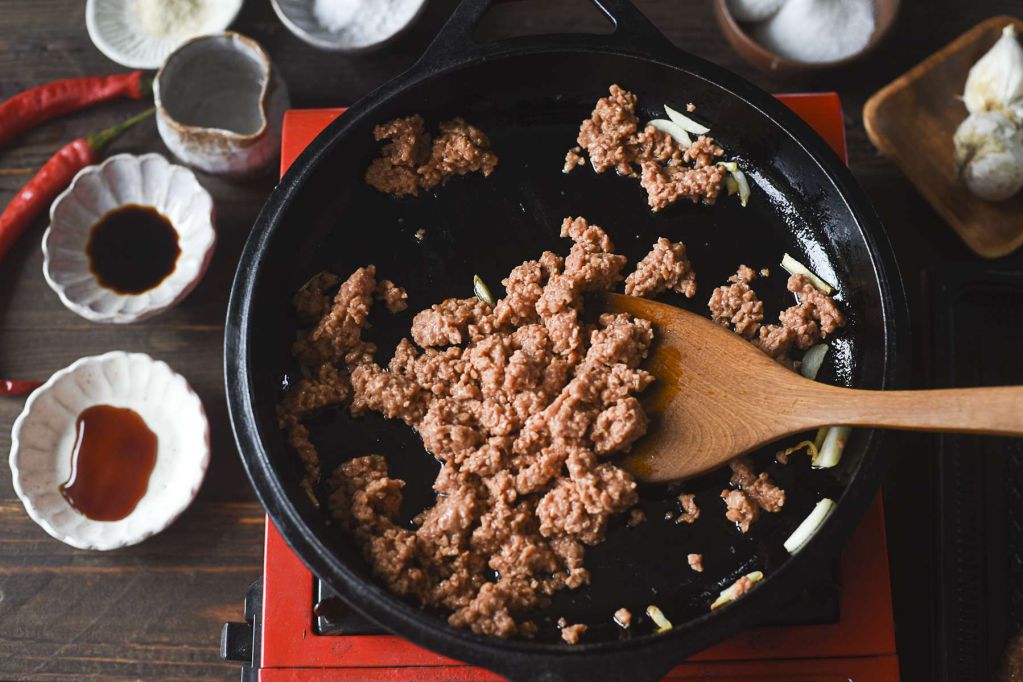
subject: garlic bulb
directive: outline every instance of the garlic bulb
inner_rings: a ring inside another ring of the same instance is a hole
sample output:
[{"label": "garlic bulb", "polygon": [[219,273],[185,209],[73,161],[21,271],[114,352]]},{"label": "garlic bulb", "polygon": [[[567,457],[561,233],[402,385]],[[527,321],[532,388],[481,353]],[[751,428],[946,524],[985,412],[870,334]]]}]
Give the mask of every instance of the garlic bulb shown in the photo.
[{"label": "garlic bulb", "polygon": [[976,113],[988,111],[999,111],[1014,119],[1018,123],[1023,122],[1023,49],[1017,39],[1015,27],[1010,24],[1003,29],[1003,34],[991,49],[971,67],[966,83],[963,98],[969,113]]},{"label": "garlic bulb", "polygon": [[955,159],[961,178],[971,192],[977,196],[990,201],[1001,201],[1007,199],[1023,188],[1023,135],[1005,114],[998,112],[973,113],[960,125],[955,134]]}]

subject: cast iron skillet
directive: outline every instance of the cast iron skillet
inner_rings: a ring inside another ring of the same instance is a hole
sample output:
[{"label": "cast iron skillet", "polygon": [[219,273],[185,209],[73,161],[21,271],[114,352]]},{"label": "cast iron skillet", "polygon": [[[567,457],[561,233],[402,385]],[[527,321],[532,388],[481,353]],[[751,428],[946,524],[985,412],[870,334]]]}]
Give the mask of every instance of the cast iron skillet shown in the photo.
[{"label": "cast iron skillet", "polygon": [[[468,296],[475,272],[495,287],[511,267],[547,248],[565,253],[568,246],[556,236],[563,216],[582,215],[608,229],[619,250],[635,262],[661,234],[686,241],[701,284],[697,299],[667,299],[705,313],[708,294],[742,263],[775,270],[757,285],[771,317],[791,302],[778,261],[787,250],[836,285],[850,324],[834,342],[822,378],[854,387],[890,388],[898,383],[908,321],[900,279],[883,229],[849,172],[821,140],[784,105],[728,72],[674,48],[625,0],[594,0],[618,27],[612,35],[545,36],[477,45],[470,33],[490,2],[465,0],[415,67],[354,105],[308,147],[270,196],[243,251],[230,299],[225,346],[227,394],[236,439],[247,471],[270,517],[297,554],[349,604],[387,628],[423,646],[520,680],[654,680],[687,656],[744,628],[769,620],[842,545],[879,488],[881,433],[855,432],[839,468],[815,472],[798,456],[786,467],[772,463],[773,449],[756,456],[790,494],[784,512],[764,516],[745,537],[725,520],[719,495],[728,475],[718,471],[684,486],[697,494],[704,514],[694,526],[678,526],[663,519],[678,491],[652,489],[641,491],[649,522],[630,529],[613,524],[605,543],[587,551],[593,586],[557,595],[552,606],[536,615],[542,631],[535,641],[504,641],[450,628],[443,619],[397,599],[373,580],[355,548],[299,490],[300,468],[276,426],[274,407],[296,370],[288,350],[296,328],[289,297],[309,276],[325,268],[343,274],[370,262],[410,291],[410,313],[393,318],[383,312],[372,319],[381,362],[405,333],[412,312],[449,296]],[[755,191],[747,209],[730,197],[712,208],[682,204],[656,215],[648,211],[638,182],[581,168],[566,176],[560,170],[566,148],[573,145],[577,126],[613,82],[638,93],[644,117],[658,116],[661,103],[694,103],[724,147],[752,176]],[[416,111],[433,123],[459,114],[488,132],[501,163],[491,178],[464,177],[417,199],[394,200],[365,186],[362,173],[379,148],[370,135],[374,124]],[[392,474],[408,481],[402,513],[407,519],[429,502],[436,466],[409,428],[371,416],[356,421],[336,409],[312,421],[311,430],[327,471],[345,458],[374,452],[387,456]],[[790,560],[780,544],[824,494],[840,501],[834,514],[804,550]],[[707,607],[722,587],[754,568],[764,569],[767,579],[735,604],[711,613]],[[559,643],[554,622],[559,615],[592,626],[579,647]],[[647,604],[657,604],[675,624],[669,633],[657,636],[642,613]],[[628,639],[622,639],[610,616],[621,605],[637,616]],[[706,572],[696,574],[685,565],[687,552],[703,552]]]}]

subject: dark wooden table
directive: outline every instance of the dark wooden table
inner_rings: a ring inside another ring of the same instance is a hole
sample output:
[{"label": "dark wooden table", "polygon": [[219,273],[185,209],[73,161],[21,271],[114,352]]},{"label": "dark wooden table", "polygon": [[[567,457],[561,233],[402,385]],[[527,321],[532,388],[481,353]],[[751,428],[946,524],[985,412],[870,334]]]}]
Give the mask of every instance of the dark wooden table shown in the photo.
[{"label": "dark wooden table", "polygon": [[[223,319],[230,280],[243,242],[273,178],[241,185],[201,176],[217,203],[219,244],[208,276],[181,306],[153,320],[123,328],[92,324],[66,310],[42,280],[39,241],[46,222],[39,219],[0,267],[0,376],[43,379],[80,357],[115,349],[146,352],[170,363],[193,383],[205,403],[211,419],[213,451],[211,468],[198,500],[168,531],[134,548],[108,553],[80,552],[51,539],[27,517],[11,486],[9,468],[0,465],[0,679],[235,679],[238,669],[217,660],[219,630],[223,621],[240,619],[243,593],[261,571],[263,516],[237,460],[226,412],[221,365]],[[865,61],[846,70],[799,81],[781,81],[752,70],[728,47],[713,21],[710,1],[640,0],[640,7],[677,45],[743,74],[769,91],[837,90],[844,100],[851,166],[891,231],[913,307],[916,338],[920,338],[922,270],[937,264],[976,260],[890,163],[876,155],[860,123],[862,104],[871,93],[976,22],[999,13],[1023,14],[1021,0],[907,0],[889,42]],[[412,63],[454,5],[454,0],[433,0],[415,28],[385,52],[356,59],[320,52],[297,40],[279,23],[265,0],[249,0],[235,27],[263,43],[283,73],[297,108],[348,104]],[[56,78],[120,70],[93,47],[84,28],[84,3],[80,0],[2,0],[0,10],[0,98]],[[927,567],[910,507],[890,502],[914,487],[915,464],[898,458],[888,479],[889,525],[900,649],[906,680],[925,679],[928,650]],[[0,153],[0,202],[5,203],[58,146],[83,133],[104,127],[143,108],[139,103],[120,103],[49,123]],[[556,30],[603,29],[603,18],[583,0],[524,0],[495,8],[480,27],[481,37]],[[111,152],[165,152],[151,122],[118,140]],[[22,407],[22,399],[0,400],[0,454],[9,451],[10,426]],[[921,353],[917,352],[917,384],[922,386]]]}]

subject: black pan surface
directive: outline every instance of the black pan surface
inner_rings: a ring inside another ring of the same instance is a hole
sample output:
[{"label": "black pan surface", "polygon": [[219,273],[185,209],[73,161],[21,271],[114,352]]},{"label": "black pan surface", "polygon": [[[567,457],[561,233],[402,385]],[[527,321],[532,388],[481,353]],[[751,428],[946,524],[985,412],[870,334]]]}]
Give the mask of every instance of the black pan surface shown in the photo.
[{"label": "black pan surface", "polygon": [[[369,336],[379,344],[381,364],[408,329],[412,313],[444,298],[471,296],[473,274],[479,274],[496,291],[510,268],[549,249],[565,254],[568,244],[557,236],[563,217],[581,215],[608,230],[620,253],[638,261],[660,235],[685,242],[698,276],[700,292],[692,301],[675,294],[663,300],[706,314],[706,299],[741,263],[773,271],[756,285],[769,318],[791,303],[779,261],[787,250],[836,286],[850,323],[833,342],[820,378],[846,386],[891,388],[906,321],[901,286],[882,227],[833,152],[782,106],[731,75],[661,44],[656,34],[642,30],[639,53],[589,37],[553,38],[470,49],[468,57],[451,54],[449,44],[487,4],[466,3],[421,64],[354,107],[319,137],[275,190],[253,231],[238,270],[229,313],[226,356],[230,408],[243,460],[270,515],[300,556],[343,597],[376,621],[424,645],[518,678],[572,679],[654,678],[675,662],[739,629],[762,621],[841,545],[876,491],[880,478],[879,433],[856,431],[838,468],[814,472],[803,455],[782,466],[774,463],[775,446],[754,457],[789,494],[783,513],[764,515],[744,536],[725,519],[720,494],[728,473],[715,472],[680,487],[696,494],[703,513],[696,525],[677,525],[664,516],[677,510],[677,489],[653,487],[641,491],[648,523],[625,529],[624,518],[611,527],[606,542],[587,551],[592,586],[560,593],[537,617],[542,632],[532,643],[478,638],[395,598],[374,582],[353,545],[306,498],[298,486],[302,471],[275,424],[274,406],[297,371],[288,351],[297,326],[289,297],[309,276],[324,269],[344,274],[369,263],[408,290],[410,307],[404,315],[374,314]],[[749,207],[725,197],[714,207],[679,205],[653,215],[638,182],[582,167],[567,176],[560,171],[565,150],[573,144],[579,123],[613,82],[638,94],[643,117],[659,117],[663,102],[679,108],[692,101],[730,157],[739,161],[754,185]],[[487,132],[501,162],[492,177],[468,176],[417,198],[397,200],[368,188],[362,175],[379,148],[370,135],[374,124],[413,112],[434,123],[460,115]],[[371,453],[386,455],[393,475],[408,481],[402,513],[407,520],[433,501],[430,485],[438,467],[409,428],[373,415],[356,420],[335,409],[309,422],[326,471],[345,459]],[[790,560],[781,544],[823,495],[839,500],[838,510],[806,549]],[[708,606],[722,588],[754,568],[763,570],[768,579],[735,605],[708,616]],[[559,616],[591,626],[581,647],[560,645],[555,622]],[[657,604],[676,625],[668,635],[655,637],[643,611],[648,604]],[[638,617],[626,639],[610,617],[622,605]],[[703,553],[705,572],[694,573],[685,562],[687,552]],[[625,3],[613,2],[616,15],[627,14],[640,29],[646,25]]]}]

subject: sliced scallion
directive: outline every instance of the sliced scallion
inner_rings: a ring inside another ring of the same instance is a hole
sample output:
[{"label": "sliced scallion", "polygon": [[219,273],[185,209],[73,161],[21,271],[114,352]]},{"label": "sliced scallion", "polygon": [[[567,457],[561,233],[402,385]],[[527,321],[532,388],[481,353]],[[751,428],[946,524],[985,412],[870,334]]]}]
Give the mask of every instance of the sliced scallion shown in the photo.
[{"label": "sliced scallion", "polygon": [[822,343],[813,346],[805,352],[800,369],[800,373],[808,379],[815,380],[829,348],[828,344]]},{"label": "sliced scallion", "polygon": [[647,123],[656,129],[669,135],[683,148],[688,148],[693,142],[687,133],[682,127],[670,120],[664,119],[653,119]]},{"label": "sliced scallion", "polygon": [[[716,609],[725,604],[735,600],[740,594],[738,586],[741,580],[741,578],[721,592],[719,596],[711,606],[711,610]],[[744,577],[752,583],[756,583],[761,581],[764,577],[762,572],[758,570],[750,573]]]},{"label": "sliced scallion", "polygon": [[828,498],[824,498],[818,502],[812,511],[800,524],[784,543],[784,547],[790,554],[794,554],[802,548],[817,531],[830,514],[835,505],[834,501]]},{"label": "sliced scallion", "polygon": [[478,275],[474,275],[473,282],[474,288],[474,292],[478,299],[493,306],[496,302],[488,287]]},{"label": "sliced scallion", "polygon": [[800,274],[804,276],[818,289],[826,294],[830,294],[834,291],[833,287],[787,253],[785,253],[780,266],[787,271],[790,275]]},{"label": "sliced scallion", "polygon": [[728,171],[730,175],[726,179],[726,186],[729,187],[729,195],[734,193],[730,188],[734,185],[739,195],[740,202],[743,207],[747,206],[751,191],[748,181],[744,173],[740,169],[737,163],[733,161],[719,163],[720,165]]},{"label": "sliced scallion", "polygon": [[819,452],[825,440],[830,427],[823,427],[819,428],[814,440],[815,448]]},{"label": "sliced scallion", "polygon": [[703,135],[709,132],[709,128],[695,121],[689,117],[673,109],[667,105],[664,105],[665,112],[670,120],[686,131],[698,135]]},{"label": "sliced scallion", "polygon": [[846,426],[834,426],[829,428],[820,448],[818,456],[814,459],[812,464],[814,468],[830,468],[836,466],[840,460],[845,446],[852,429]]},{"label": "sliced scallion", "polygon": [[656,632],[661,633],[671,629],[673,627],[671,622],[667,619],[661,610],[655,605],[649,605],[646,609],[647,616],[651,618],[657,626]]}]

